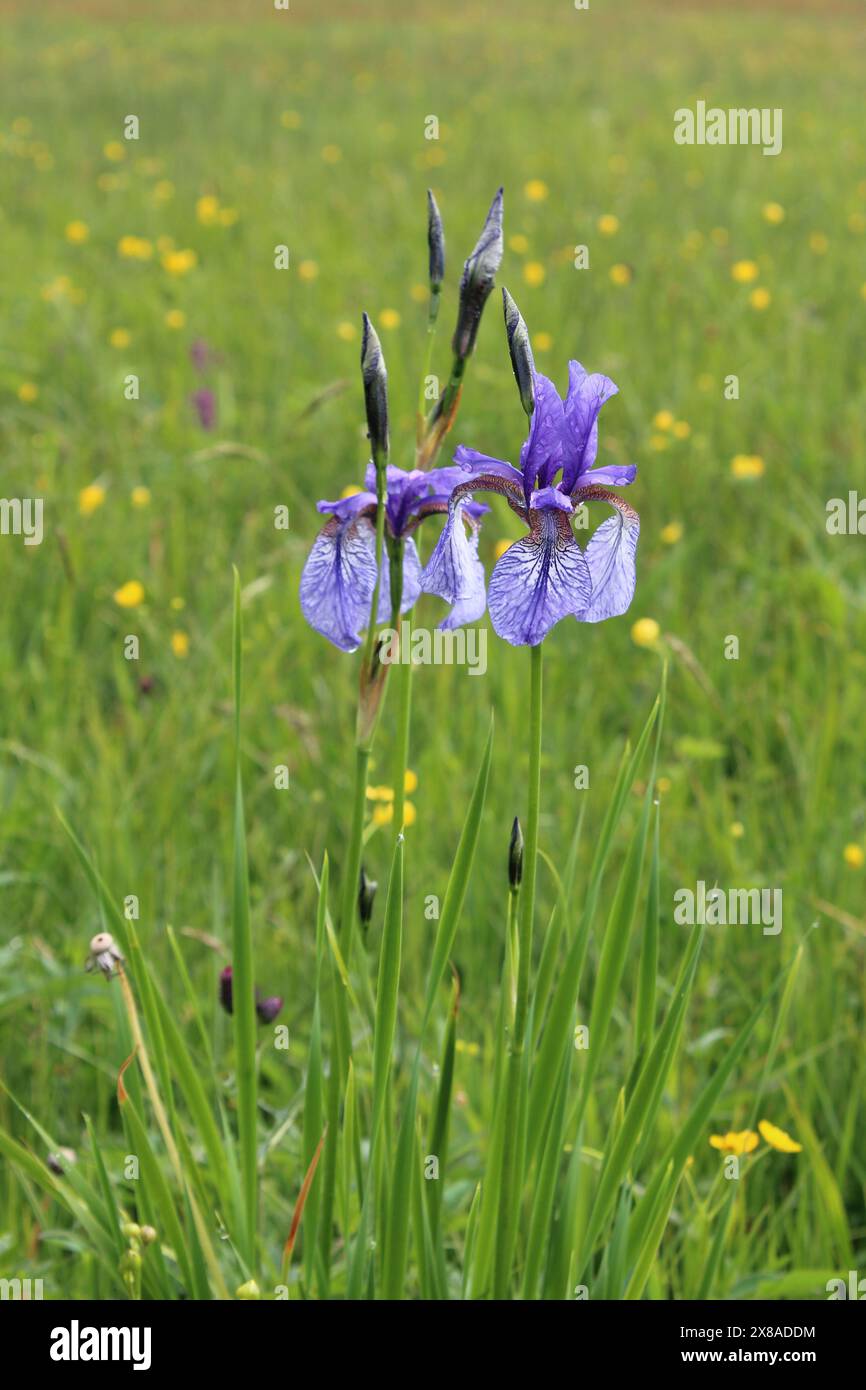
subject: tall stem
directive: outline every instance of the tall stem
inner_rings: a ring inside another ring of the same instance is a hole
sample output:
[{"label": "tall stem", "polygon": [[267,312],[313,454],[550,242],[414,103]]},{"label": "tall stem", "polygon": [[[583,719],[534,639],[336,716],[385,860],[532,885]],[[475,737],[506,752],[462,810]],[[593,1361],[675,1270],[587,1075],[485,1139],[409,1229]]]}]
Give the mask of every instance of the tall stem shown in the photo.
[{"label": "tall stem", "polygon": [[[521,1137],[521,1087],[523,1079],[523,1057],[529,999],[538,843],[542,710],[542,644],[530,648],[529,800],[518,930],[516,997],[504,1081],[505,1120],[499,1216],[494,1275],[494,1297],[501,1300],[508,1297],[511,1280],[511,1268],[517,1232],[525,1146]],[[509,928],[513,918],[509,911]]]}]

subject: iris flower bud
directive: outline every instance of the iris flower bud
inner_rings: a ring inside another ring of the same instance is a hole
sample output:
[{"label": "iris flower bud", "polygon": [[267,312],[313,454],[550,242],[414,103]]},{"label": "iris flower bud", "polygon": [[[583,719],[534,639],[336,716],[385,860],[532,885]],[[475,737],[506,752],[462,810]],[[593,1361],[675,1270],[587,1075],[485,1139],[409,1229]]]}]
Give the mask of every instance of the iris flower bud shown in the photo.
[{"label": "iris flower bud", "polygon": [[387,371],[379,339],[368,316],[364,312],[361,357],[361,366],[364,391],[368,432],[373,458],[377,459],[387,455],[389,446]]},{"label": "iris flower bud", "polygon": [[509,884],[511,891],[516,891],[522,881],[524,843],[524,839],[518,818],[515,817],[510,840],[508,866]]},{"label": "iris flower bud", "polygon": [[503,252],[503,191],[501,187],[494,198],[475,248],[465,263],[460,285],[458,316],[452,346],[455,356],[461,360],[467,359],[473,350],[484,306],[493,286],[495,275],[501,263]]},{"label": "iris flower bud", "polygon": [[438,294],[444,279],[445,269],[445,243],[441,216],[433,193],[428,188],[428,237],[429,259],[429,278],[432,295]]},{"label": "iris flower bud", "polygon": [[507,290],[503,287],[503,308],[510,356],[513,370],[524,410],[528,417],[532,415],[535,404],[535,370],[528,331],[524,321],[515,302]]}]

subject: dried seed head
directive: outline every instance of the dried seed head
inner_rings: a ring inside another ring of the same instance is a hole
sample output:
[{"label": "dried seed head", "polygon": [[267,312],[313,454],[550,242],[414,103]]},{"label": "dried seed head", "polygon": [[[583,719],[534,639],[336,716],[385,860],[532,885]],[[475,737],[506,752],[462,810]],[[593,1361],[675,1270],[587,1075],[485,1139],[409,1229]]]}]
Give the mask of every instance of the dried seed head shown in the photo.
[{"label": "dried seed head", "polygon": [[503,189],[500,188],[494,198],[475,248],[465,262],[460,285],[458,316],[452,346],[456,357],[464,361],[472,352],[485,303],[493,287],[494,279],[503,256]]},{"label": "dried seed head", "polygon": [[515,302],[507,290],[503,287],[503,305],[508,344],[512,366],[523,406],[528,417],[532,415],[535,404],[535,370],[528,331],[524,321]]}]

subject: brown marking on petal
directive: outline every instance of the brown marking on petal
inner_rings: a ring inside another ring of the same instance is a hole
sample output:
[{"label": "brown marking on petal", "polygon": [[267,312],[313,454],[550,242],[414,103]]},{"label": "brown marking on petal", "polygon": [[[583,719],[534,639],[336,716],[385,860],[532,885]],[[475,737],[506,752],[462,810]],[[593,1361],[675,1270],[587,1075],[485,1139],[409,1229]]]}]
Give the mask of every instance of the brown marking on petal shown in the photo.
[{"label": "brown marking on petal", "polygon": [[639,520],[638,512],[617,493],[608,488],[595,484],[578,487],[571,495],[572,501],[597,500],[605,501],[621,513],[627,522],[635,522]]},{"label": "brown marking on petal", "polygon": [[476,491],[494,491],[504,496],[512,509],[526,521],[527,513],[522,491],[515,482],[494,474],[480,474],[475,477],[457,485],[451,493],[451,503]]}]

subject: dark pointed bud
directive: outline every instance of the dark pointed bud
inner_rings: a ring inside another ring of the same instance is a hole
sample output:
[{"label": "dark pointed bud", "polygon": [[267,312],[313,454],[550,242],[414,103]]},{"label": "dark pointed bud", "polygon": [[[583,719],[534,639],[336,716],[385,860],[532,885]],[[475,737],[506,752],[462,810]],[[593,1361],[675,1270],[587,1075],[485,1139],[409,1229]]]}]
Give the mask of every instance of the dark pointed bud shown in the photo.
[{"label": "dark pointed bud", "polygon": [[522,881],[524,840],[518,817],[515,818],[510,839],[508,868],[509,880],[509,885],[512,890],[516,890]]},{"label": "dark pointed bud", "polygon": [[429,259],[429,279],[432,293],[438,293],[444,280],[445,268],[445,243],[441,216],[433,193],[428,188],[428,237]]},{"label": "dark pointed bud", "polygon": [[378,885],[377,881],[371,880],[367,876],[363,865],[360,871],[359,883],[358,904],[359,914],[362,926],[366,930],[371,920],[375,896]]},{"label": "dark pointed bud", "polygon": [[501,187],[493,200],[480,236],[472,253],[465,263],[460,285],[458,317],[452,345],[456,357],[464,361],[472,352],[485,303],[493,287],[494,279],[503,256],[503,191]]},{"label": "dark pointed bud", "polygon": [[233,1011],[233,995],[232,966],[227,966],[221,971],[219,979],[219,1001],[227,1013],[231,1015]]},{"label": "dark pointed bud", "polygon": [[389,444],[387,382],[387,371],[379,339],[368,316],[364,312],[361,357],[361,366],[364,389],[368,434],[374,459],[387,455]]},{"label": "dark pointed bud", "polygon": [[508,344],[513,371],[518,387],[523,407],[527,416],[531,416],[535,405],[535,370],[528,331],[524,321],[515,302],[507,290],[503,287],[503,305]]},{"label": "dark pointed bud", "polygon": [[268,1024],[278,1015],[283,1006],[283,1000],[281,997],[274,996],[262,999],[257,997],[255,1005],[256,1013],[259,1020],[262,1024]]}]

